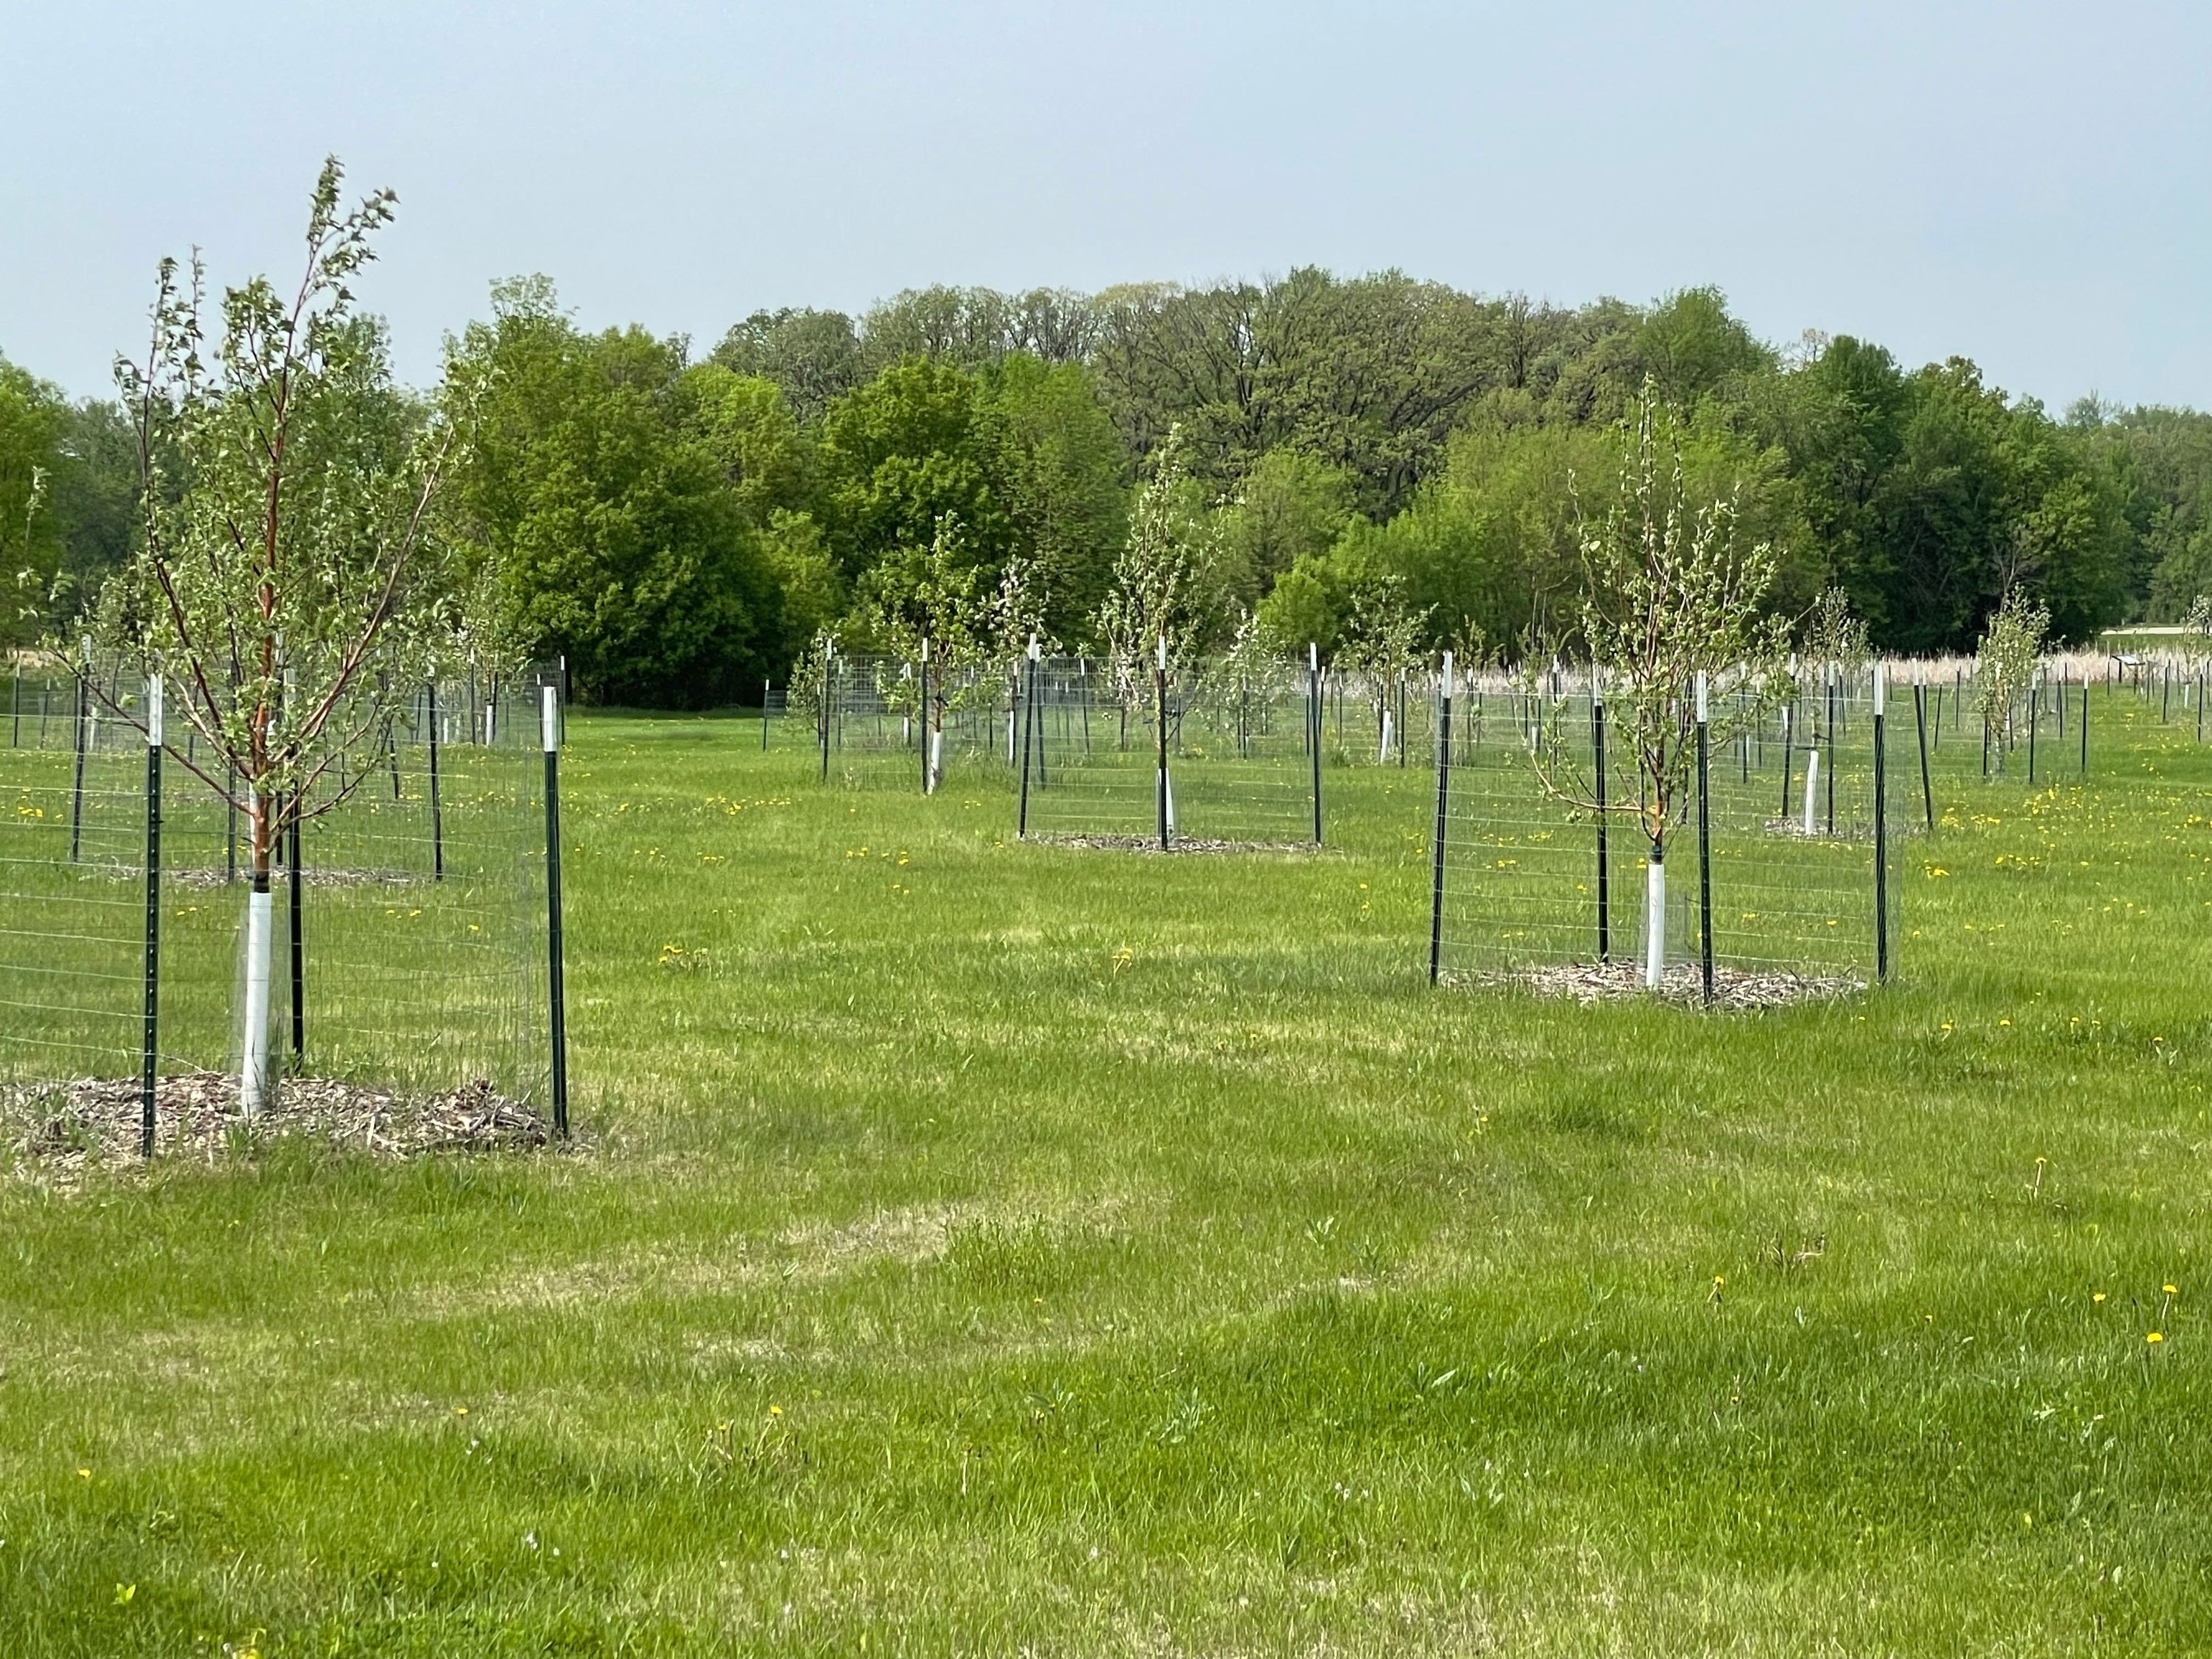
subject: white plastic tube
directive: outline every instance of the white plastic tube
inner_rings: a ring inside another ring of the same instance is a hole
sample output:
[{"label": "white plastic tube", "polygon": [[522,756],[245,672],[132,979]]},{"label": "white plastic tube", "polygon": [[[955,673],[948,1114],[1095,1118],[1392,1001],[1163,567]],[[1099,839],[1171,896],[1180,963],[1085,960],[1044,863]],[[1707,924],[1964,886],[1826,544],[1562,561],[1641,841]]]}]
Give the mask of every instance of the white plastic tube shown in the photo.
[{"label": "white plastic tube", "polygon": [[1389,757],[1393,738],[1393,719],[1390,712],[1385,708],[1381,718],[1381,739],[1378,757],[1378,764],[1387,764]]},{"label": "white plastic tube", "polygon": [[1665,969],[1666,880],[1664,862],[1656,858],[1647,858],[1644,981],[1646,988],[1656,991],[1662,984]]},{"label": "white plastic tube", "polygon": [[1808,765],[1805,781],[1802,810],[1802,833],[1808,837],[1814,834],[1814,815],[1816,791],[1820,771],[1820,750],[1816,747],[1809,747],[1808,752]]},{"label": "white plastic tube", "polygon": [[943,732],[941,729],[932,729],[929,735],[929,793],[934,793],[941,782],[942,774]]},{"label": "white plastic tube", "polygon": [[244,1027],[241,1051],[240,1103],[242,1113],[249,1118],[257,1115],[267,1106],[270,1090],[269,1063],[269,1024],[273,912],[271,892],[258,887],[248,893],[246,944]]}]

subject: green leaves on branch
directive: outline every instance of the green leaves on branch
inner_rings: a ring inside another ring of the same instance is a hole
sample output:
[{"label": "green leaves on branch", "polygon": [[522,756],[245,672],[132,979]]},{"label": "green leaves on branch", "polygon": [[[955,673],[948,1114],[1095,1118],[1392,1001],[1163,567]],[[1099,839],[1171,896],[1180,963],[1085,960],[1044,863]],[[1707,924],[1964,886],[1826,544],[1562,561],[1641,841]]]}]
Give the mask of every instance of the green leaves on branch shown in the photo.
[{"label": "green leaves on branch", "polygon": [[[191,727],[217,759],[203,772],[252,812],[258,860],[283,822],[331,805],[341,762],[381,746],[388,725],[428,678],[471,648],[469,619],[431,514],[440,486],[465,447],[465,410],[423,407],[393,383],[382,324],[355,313],[351,283],[373,258],[372,236],[392,219],[395,198],[380,191],[343,210],[341,167],[333,157],[322,168],[310,201],[303,277],[288,297],[261,276],[222,294],[214,341],[208,335],[201,263],[161,262],[144,357],[116,362],[117,386],[133,424],[141,473],[141,542],[133,559],[108,582],[99,605],[99,632],[171,684],[171,732]],[[281,797],[282,815],[253,809]]]}]

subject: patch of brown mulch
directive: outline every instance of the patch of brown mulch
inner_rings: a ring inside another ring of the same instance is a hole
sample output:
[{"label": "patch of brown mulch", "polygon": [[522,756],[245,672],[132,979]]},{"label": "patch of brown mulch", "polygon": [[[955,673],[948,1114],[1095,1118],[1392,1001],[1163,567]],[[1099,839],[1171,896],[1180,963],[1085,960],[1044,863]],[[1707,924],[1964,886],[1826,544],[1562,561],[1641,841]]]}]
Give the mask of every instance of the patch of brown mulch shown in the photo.
[{"label": "patch of brown mulch", "polygon": [[[335,1079],[283,1079],[275,1100],[250,1121],[239,1112],[237,1078],[223,1073],[196,1072],[161,1078],[155,1085],[156,1157],[210,1164],[250,1156],[256,1146],[281,1137],[305,1138],[381,1158],[402,1159],[442,1152],[506,1152],[533,1150],[551,1145],[551,1124],[532,1108],[505,1098],[481,1079],[448,1092],[415,1100]],[[20,1171],[66,1181],[97,1166],[140,1164],[142,1089],[136,1079],[87,1079],[0,1088],[0,1151],[12,1154]]]},{"label": "patch of brown mulch", "polygon": [[[1448,976],[1455,983],[1510,986],[1547,996],[1571,996],[1586,1006],[1604,1000],[1654,994],[1644,988],[1642,963],[1632,961],[1565,963],[1497,973]],[[1855,976],[1806,976],[1776,971],[1757,972],[1716,966],[1712,1007],[1733,1011],[1749,1011],[1836,999],[1864,991],[1866,981]],[[1696,963],[1680,963],[1668,968],[1656,994],[1664,1002],[1705,1006],[1701,970]]]},{"label": "patch of brown mulch", "polygon": [[[1310,842],[1288,843],[1224,840],[1178,836],[1172,837],[1166,851],[1170,854],[1277,854],[1314,851]],[[1159,854],[1162,850],[1156,836],[1121,835],[1055,835],[1035,834],[1026,838],[1031,842],[1052,847]]]}]

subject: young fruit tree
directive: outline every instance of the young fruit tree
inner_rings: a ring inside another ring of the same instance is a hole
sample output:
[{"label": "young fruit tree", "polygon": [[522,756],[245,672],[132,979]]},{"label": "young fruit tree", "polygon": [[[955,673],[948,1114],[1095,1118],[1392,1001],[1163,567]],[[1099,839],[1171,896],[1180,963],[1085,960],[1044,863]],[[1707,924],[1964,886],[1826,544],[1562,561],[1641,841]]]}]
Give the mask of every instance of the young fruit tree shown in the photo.
[{"label": "young fruit tree", "polygon": [[117,383],[135,428],[143,489],[140,546],[101,597],[100,624],[111,641],[171,688],[168,730],[196,733],[198,745],[167,751],[242,813],[250,860],[240,1022],[240,1109],[252,1115],[269,1103],[272,859],[289,829],[332,810],[369,772],[361,761],[385,746],[393,721],[465,636],[456,582],[432,526],[431,507],[460,442],[454,422],[411,399],[393,382],[381,321],[356,313],[350,283],[372,258],[371,237],[392,218],[395,197],[381,190],[344,210],[336,158],[325,162],[311,199],[303,277],[288,296],[262,276],[223,292],[210,357],[200,261],[161,263],[145,357],[118,360]]},{"label": "young fruit tree", "polygon": [[[1159,758],[1155,786],[1164,837],[1174,830],[1175,813],[1167,762],[1171,719],[1168,686],[1192,676],[1200,653],[1216,641],[1230,625],[1220,569],[1224,553],[1216,520],[1208,514],[1184,459],[1185,436],[1178,425],[1153,455],[1131,509],[1127,541],[1116,555],[1109,592],[1095,619],[1124,708],[1145,708]],[[1150,678],[1150,698],[1139,689]]]},{"label": "young fruit tree", "polygon": [[1975,705],[1984,722],[1985,753],[1994,748],[1997,774],[2003,775],[2007,751],[2013,741],[2014,708],[2023,696],[2031,691],[2051,622],[2049,609],[2030,599],[2016,586],[2007,591],[1977,648],[1975,662]]},{"label": "young fruit tree", "polygon": [[1581,627],[1607,724],[1634,763],[1634,793],[1601,799],[1560,731],[1556,699],[1551,733],[1531,748],[1540,783],[1548,793],[1582,811],[1633,817],[1644,837],[1646,853],[1644,980],[1657,989],[1665,974],[1666,862],[1672,832],[1684,823],[1694,793],[1698,682],[1743,696],[1711,698],[1710,740],[1722,746],[1788,695],[1786,620],[1762,609],[1778,563],[1770,544],[1741,544],[1734,497],[1699,500],[1686,477],[1670,417],[1647,381],[1625,446],[1616,500],[1601,520],[1582,519],[1577,530],[1586,582]]},{"label": "young fruit tree", "polygon": [[929,544],[894,548],[871,574],[855,618],[857,634],[911,666],[910,677],[878,684],[887,707],[911,714],[921,722],[919,739],[925,747],[924,791],[934,793],[944,776],[944,742],[947,715],[981,693],[981,665],[1016,650],[1014,632],[1033,614],[1024,567],[1011,564],[995,592],[987,587],[988,572],[972,560],[967,532],[957,514],[948,512],[937,518]]}]

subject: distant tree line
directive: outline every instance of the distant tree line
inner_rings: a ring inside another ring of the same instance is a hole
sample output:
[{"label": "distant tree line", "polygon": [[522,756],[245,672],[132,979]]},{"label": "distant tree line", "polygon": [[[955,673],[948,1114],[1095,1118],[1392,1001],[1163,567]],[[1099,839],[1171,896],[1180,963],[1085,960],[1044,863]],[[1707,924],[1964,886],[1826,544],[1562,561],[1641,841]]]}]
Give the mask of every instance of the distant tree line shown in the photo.
[{"label": "distant tree line", "polygon": [[[1878,648],[1969,650],[2008,592],[2048,607],[2056,636],[2078,641],[2124,620],[2179,621],[2212,585],[2212,415],[2081,400],[2061,415],[1989,386],[1965,359],[1910,368],[1871,342],[1810,336],[1782,351],[1756,339],[1712,289],[1689,289],[1644,307],[1607,299],[1573,308],[1474,295],[1392,272],[1348,279],[1307,269],[1272,282],[1022,293],[938,287],[904,293],[855,318],[831,310],[757,311],[699,358],[684,339],[577,327],[543,277],[497,285],[489,316],[450,342],[445,377],[422,401],[468,423],[476,438],[443,500],[439,532],[482,587],[503,650],[568,659],[580,696],[609,702],[694,707],[753,698],[827,630],[864,649],[941,590],[1021,596],[1020,615],[1060,646],[1095,648],[1110,630],[1140,489],[1205,596],[1206,627],[1372,654],[1379,639],[1472,652],[1571,647],[1583,582],[1577,525],[1615,465],[1620,425],[1647,384],[1669,406],[1685,476],[1698,493],[1733,497],[1740,531],[1775,550],[1771,604],[1795,621],[1824,589],[1840,589]],[[138,466],[114,404],[76,402],[0,360],[0,554],[16,592],[69,605],[129,553]],[[0,618],[0,644],[28,637],[27,602]]]}]

